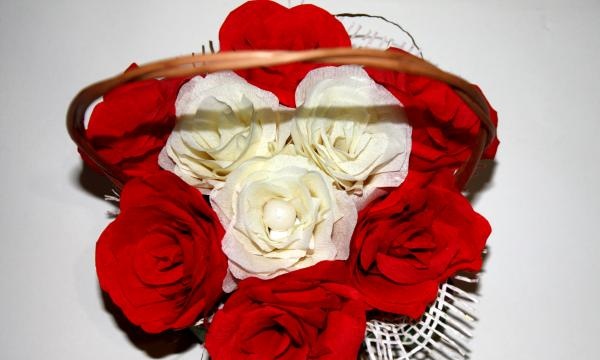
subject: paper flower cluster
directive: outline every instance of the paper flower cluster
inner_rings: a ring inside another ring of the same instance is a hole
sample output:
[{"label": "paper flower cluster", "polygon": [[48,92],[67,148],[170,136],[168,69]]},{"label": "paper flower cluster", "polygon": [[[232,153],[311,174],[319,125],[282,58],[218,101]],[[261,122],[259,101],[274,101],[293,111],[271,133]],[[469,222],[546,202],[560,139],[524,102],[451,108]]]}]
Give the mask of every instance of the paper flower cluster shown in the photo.
[{"label": "paper flower cluster", "polygon": [[[187,79],[159,79],[126,84],[108,93],[93,111],[86,135],[103,159],[130,177],[121,192],[120,213],[98,240],[96,263],[100,285],[133,323],[152,333],[188,328],[204,318],[208,331],[205,343],[213,359],[355,359],[364,336],[366,320],[376,311],[418,318],[435,298],[439,284],[458,271],[480,271],[482,251],[491,229],[485,219],[475,212],[453,182],[454,173],[470,155],[481,123],[467,105],[445,84],[421,77],[349,65],[336,67],[302,63],[266,68],[214,73]],[[220,31],[221,51],[256,49],[302,49],[350,46],[349,36],[334,16],[315,6],[303,5],[288,9],[271,1],[246,2],[227,17]],[[497,141],[486,150],[486,156],[492,157]]]}]

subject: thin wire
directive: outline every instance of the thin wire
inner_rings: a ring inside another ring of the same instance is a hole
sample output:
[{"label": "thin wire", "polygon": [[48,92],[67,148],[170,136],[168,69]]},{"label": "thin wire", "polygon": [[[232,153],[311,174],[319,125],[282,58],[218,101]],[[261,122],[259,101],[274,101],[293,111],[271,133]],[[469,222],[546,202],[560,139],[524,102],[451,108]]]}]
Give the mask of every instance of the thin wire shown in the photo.
[{"label": "thin wire", "polygon": [[335,14],[336,17],[348,17],[352,18],[361,17],[374,18],[382,20],[396,27],[408,36],[411,40],[412,44],[418,52],[420,57],[422,58],[424,57],[421,48],[419,47],[411,33],[410,33],[399,24],[384,17],[379,15],[373,15],[361,13],[341,13],[339,14]]}]

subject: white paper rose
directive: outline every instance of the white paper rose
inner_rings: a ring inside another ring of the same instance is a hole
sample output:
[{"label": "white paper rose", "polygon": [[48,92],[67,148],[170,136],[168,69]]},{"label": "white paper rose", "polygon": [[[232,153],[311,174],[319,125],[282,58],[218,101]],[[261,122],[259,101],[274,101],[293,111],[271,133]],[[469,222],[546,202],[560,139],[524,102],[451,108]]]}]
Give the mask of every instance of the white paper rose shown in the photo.
[{"label": "white paper rose", "polygon": [[[224,253],[228,256],[230,273],[234,278],[243,279],[251,276],[266,279],[295,270],[311,266],[323,260],[347,259],[349,255],[349,244],[357,218],[356,207],[346,193],[333,187],[333,180],[304,157],[280,154],[270,158],[257,158],[249,160],[230,173],[222,188],[215,188],[211,194],[211,202],[226,230],[222,245]],[[229,292],[235,288],[235,282],[229,277],[224,283],[224,289]]]},{"label": "white paper rose", "polygon": [[233,72],[220,72],[201,77],[194,77],[181,88],[176,101],[177,123],[159,157],[159,164],[164,168],[172,171],[189,184],[198,188],[204,193],[209,193],[214,184],[223,181],[228,174],[246,160],[255,156],[270,156],[280,151],[289,137],[290,123],[285,118],[285,109],[281,107],[275,95],[251,85]]},{"label": "white paper rose", "polygon": [[292,123],[291,135],[297,152],[308,157],[335,180],[337,187],[351,194],[359,210],[377,194],[376,189],[382,187],[398,187],[407,175],[412,133],[402,106],[396,98],[383,87],[373,81],[361,67],[357,66],[320,67],[308,73],[296,90],[296,101],[298,107]]}]

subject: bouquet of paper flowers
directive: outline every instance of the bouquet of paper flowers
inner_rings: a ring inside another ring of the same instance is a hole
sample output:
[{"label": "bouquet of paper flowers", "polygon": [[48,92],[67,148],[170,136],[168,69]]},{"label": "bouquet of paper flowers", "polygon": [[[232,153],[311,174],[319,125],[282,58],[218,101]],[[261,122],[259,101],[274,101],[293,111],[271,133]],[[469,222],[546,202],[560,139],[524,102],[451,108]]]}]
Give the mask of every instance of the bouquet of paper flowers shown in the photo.
[{"label": "bouquet of paper flowers", "polygon": [[[394,337],[379,338],[386,325],[415,325],[439,296],[440,285],[459,272],[478,273],[490,227],[460,192],[481,157],[493,158],[497,145],[495,113],[475,86],[399,49],[378,50],[353,49],[348,31],[336,17],[313,5],[301,5],[289,9],[269,0],[248,1],[229,14],[219,32],[220,53],[187,56],[130,68],[123,74],[84,89],[73,102],[68,115],[69,129],[87,164],[108,176],[119,190],[120,212],[99,238],[96,250],[96,265],[100,286],[130,321],[150,333],[201,327],[207,331],[204,344],[212,359],[355,359],[363,353],[373,358],[409,358],[411,348],[396,330]],[[86,127],[83,120],[86,109],[99,95],[104,97],[94,108]],[[411,341],[424,343],[422,333]]]}]

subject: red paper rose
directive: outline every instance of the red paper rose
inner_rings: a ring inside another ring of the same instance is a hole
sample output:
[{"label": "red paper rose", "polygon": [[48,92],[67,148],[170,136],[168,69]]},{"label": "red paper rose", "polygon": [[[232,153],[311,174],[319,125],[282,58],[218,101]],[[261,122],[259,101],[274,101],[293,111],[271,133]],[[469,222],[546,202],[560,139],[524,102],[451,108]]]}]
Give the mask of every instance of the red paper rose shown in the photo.
[{"label": "red paper rose", "polygon": [[169,172],[159,171],[152,175],[131,180],[124,187],[120,204],[121,212],[101,235],[96,247],[96,266],[101,288],[106,291],[131,322],[140,326],[147,332],[156,333],[171,329],[179,329],[192,326],[199,316],[207,315],[221,295],[221,289],[228,262],[221,250],[221,239],[224,233],[219,221],[200,193]]},{"label": "red paper rose", "polygon": [[209,328],[206,340],[206,347],[214,360],[235,359],[279,359],[283,360],[328,359],[355,359],[365,332],[365,308],[356,291],[343,283],[345,274],[343,262],[339,261],[334,262],[322,262],[312,267],[286,274],[270,280],[262,280],[251,278],[241,281],[238,289],[227,302],[223,309],[219,310]]},{"label": "red paper rose", "polygon": [[440,182],[425,184],[417,172],[412,172],[401,186],[390,193],[387,198],[373,203],[361,212],[354,234],[349,264],[356,285],[370,305],[380,310],[419,318],[427,307],[436,297],[439,284],[460,270],[479,271],[482,264],[482,252],[491,230],[487,221],[473,210],[468,201],[456,190],[452,188],[453,179],[449,172]]},{"label": "red paper rose", "polygon": [[[351,46],[350,38],[342,24],[332,15],[326,11],[313,5],[300,5],[289,9],[273,1],[262,0],[248,1],[230,13],[222,25],[219,33],[220,47],[221,51],[260,50],[301,50],[321,48],[347,47]],[[295,91],[297,86],[309,71],[320,65],[314,64],[300,63],[272,67],[243,70],[236,72],[254,85],[274,93],[285,106],[295,107]]]},{"label": "red paper rose", "polygon": [[168,79],[160,80],[152,79],[123,85],[109,92],[104,96],[103,101],[94,108],[87,128],[86,135],[94,148],[103,159],[130,177],[140,176],[159,169],[158,164],[158,156],[175,124],[175,101],[180,87],[185,80],[179,79]]},{"label": "red paper rose", "polygon": [[[447,167],[455,169],[460,167],[471,155],[481,124],[479,119],[475,114],[447,84],[426,77],[370,68],[366,70],[374,80],[387,88],[404,106],[413,130],[410,163],[411,170],[424,171],[434,171]],[[499,143],[496,137],[485,151],[484,158],[493,159]],[[495,125],[497,125],[497,114],[490,106],[490,115]],[[390,51],[401,51],[396,48]]]}]

